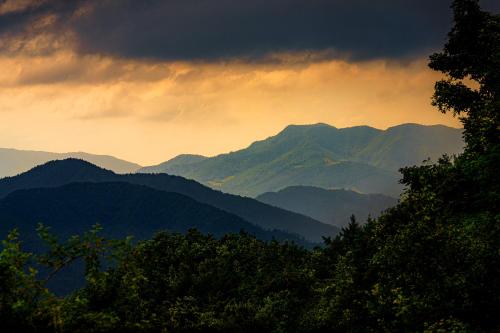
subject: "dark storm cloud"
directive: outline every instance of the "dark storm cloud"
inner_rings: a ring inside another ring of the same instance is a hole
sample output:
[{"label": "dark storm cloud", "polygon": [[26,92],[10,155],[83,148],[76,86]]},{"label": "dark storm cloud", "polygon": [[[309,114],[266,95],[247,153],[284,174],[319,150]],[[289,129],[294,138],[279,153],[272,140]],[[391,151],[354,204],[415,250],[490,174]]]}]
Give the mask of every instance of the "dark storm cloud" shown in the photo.
[{"label": "dark storm cloud", "polygon": [[[63,33],[72,35],[73,47],[79,53],[101,54],[129,58],[146,58],[170,60],[214,60],[236,58],[257,61],[265,59],[272,53],[293,51],[304,52],[328,51],[323,53],[331,57],[344,57],[356,60],[366,60],[378,58],[403,59],[424,55],[442,45],[451,24],[450,0],[242,0],[89,0],[85,1],[69,0],[40,0],[36,1],[25,1],[25,6],[0,15],[0,37],[12,42],[3,44],[3,48],[14,41],[26,40],[39,34],[57,35]],[[497,11],[500,7],[497,0],[484,0],[486,6]],[[50,15],[54,18],[49,24],[33,24]]]}]

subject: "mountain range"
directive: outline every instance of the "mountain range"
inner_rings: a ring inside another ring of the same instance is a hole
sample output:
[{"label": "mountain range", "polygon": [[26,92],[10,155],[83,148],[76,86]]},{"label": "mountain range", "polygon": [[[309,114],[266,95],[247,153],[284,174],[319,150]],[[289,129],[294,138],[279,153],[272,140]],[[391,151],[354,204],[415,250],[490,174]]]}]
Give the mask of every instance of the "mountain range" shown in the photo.
[{"label": "mountain range", "polygon": [[461,152],[463,147],[462,130],[441,125],[428,126],[413,124],[404,124],[381,130],[366,126],[360,126],[341,129],[325,124],[291,125],[275,136],[255,142],[245,149],[212,157],[205,157],[197,155],[182,155],[161,164],[140,169],[139,172],[150,173],[166,173],[193,179],[213,188],[229,193],[253,197],[266,192],[280,190],[287,187],[297,185],[314,186],[330,189],[344,188],[364,193],[380,193],[396,197],[401,193],[402,188],[398,181],[400,177],[398,169],[405,166],[420,164],[427,159],[435,160],[444,154],[456,154]]},{"label": "mountain range", "polygon": [[[397,202],[391,196],[396,197],[401,191],[398,168],[408,165],[420,164],[426,158],[436,159],[445,153],[454,154],[461,151],[463,143],[460,130],[440,125],[432,126],[405,124],[382,130],[364,126],[339,129],[325,124],[309,125],[291,125],[275,136],[254,143],[245,149],[212,157],[196,155],[181,155],[157,166],[142,168],[138,165],[109,156],[75,153],[62,154],[4,149],[0,149],[0,174],[14,174],[50,159],[55,159],[16,176],[0,179],[0,199],[15,191],[30,189],[64,186],[75,182],[110,183],[118,182],[145,186],[150,190],[176,193],[236,216],[243,221],[267,231],[277,230],[302,237],[308,241],[319,242],[323,236],[335,236],[351,214],[355,214],[361,222],[369,215],[374,216]],[[82,159],[63,159],[67,156],[76,156]]]},{"label": "mountain range", "polygon": [[[42,223],[50,228],[51,233],[63,241],[74,235],[81,235],[92,228],[94,224],[100,224],[103,228],[101,235],[109,239],[123,239],[131,234],[134,240],[150,239],[159,231],[166,230],[173,232],[185,233],[191,228],[220,237],[228,233],[237,233],[243,230],[261,239],[268,240],[274,239],[295,241],[293,242],[307,246],[312,245],[299,236],[276,230],[265,230],[260,227],[250,223],[237,216],[177,193],[161,191],[144,186],[121,182],[79,182],[58,187],[17,190],[0,200],[0,237],[4,240],[10,230],[16,228],[20,234],[23,244],[23,249],[35,253],[40,253],[45,247],[35,233],[38,223]],[[62,296],[83,285],[83,266],[80,261],[76,266],[72,266],[48,286]]]},{"label": "mountain range", "polygon": [[364,194],[346,190],[328,190],[316,187],[306,186],[291,186],[276,192],[268,192],[258,196],[256,199],[267,204],[309,216],[319,221],[334,225],[340,228],[344,227],[349,221],[349,218],[353,213],[360,223],[365,222],[369,216],[373,218],[378,217],[381,212],[397,204],[397,199],[381,194]]},{"label": "mountain range", "polygon": [[177,193],[161,191],[144,186],[121,182],[81,182],[50,188],[39,188],[19,190],[12,193],[0,200],[0,232],[3,238],[12,227],[17,227],[21,234],[34,241],[33,233],[38,223],[45,223],[60,237],[65,238],[88,231],[95,224],[101,224],[104,228],[104,232],[108,237],[121,238],[131,235],[138,239],[144,239],[153,236],[155,232],[162,230],[185,232],[192,227],[220,238],[227,233],[235,233],[244,230],[255,235],[259,238],[269,240],[273,238],[298,241],[301,238],[284,232],[265,230],[237,216]]},{"label": "mountain range", "polygon": [[51,152],[23,150],[0,148],[0,178],[9,176],[13,176],[29,170],[36,166],[52,160],[60,160],[70,158],[82,159],[101,167],[111,170],[118,173],[130,173],[135,172],[142,167],[137,164],[120,159],[112,156],[91,154],[82,152],[56,153]]},{"label": "mountain range", "polygon": [[[189,198],[201,204],[209,205],[215,208],[236,216],[240,219],[269,231],[278,230],[302,236],[309,241],[317,242],[321,241],[322,237],[335,235],[338,231],[336,227],[317,221],[309,217],[265,204],[254,199],[227,194],[209,188],[194,181],[185,179],[181,177],[164,174],[134,174],[120,175],[108,170],[96,166],[86,161],[74,159],[66,159],[49,162],[17,176],[0,179],[0,198],[8,198],[11,193],[20,190],[58,187],[70,184],[83,182],[102,183],[119,182],[145,186],[151,190],[166,192],[172,192]],[[186,225],[193,226],[198,221],[189,221]],[[91,211],[97,209],[90,204],[87,208]],[[106,191],[106,186],[102,186],[102,191]],[[69,217],[67,221],[74,222]],[[156,209],[162,209],[161,205]]]}]

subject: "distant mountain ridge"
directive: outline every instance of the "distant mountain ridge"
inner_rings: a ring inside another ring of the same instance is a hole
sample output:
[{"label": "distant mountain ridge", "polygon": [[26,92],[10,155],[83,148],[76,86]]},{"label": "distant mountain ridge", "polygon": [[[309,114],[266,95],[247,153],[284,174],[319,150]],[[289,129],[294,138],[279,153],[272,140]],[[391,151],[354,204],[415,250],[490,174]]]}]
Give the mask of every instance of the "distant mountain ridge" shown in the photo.
[{"label": "distant mountain ridge", "polygon": [[265,203],[312,217],[317,220],[326,223],[334,225],[340,228],[345,226],[349,222],[349,218],[353,213],[361,224],[365,222],[370,215],[373,219],[379,216],[381,212],[397,204],[397,199],[387,196],[379,194],[363,194],[347,190],[328,190],[316,187],[306,186],[291,186],[276,192],[268,192],[258,196],[256,199]]},{"label": "distant mountain ridge", "polygon": [[367,193],[381,193],[397,197],[401,191],[398,169],[404,166],[419,164],[428,157],[434,160],[444,154],[456,154],[462,151],[463,143],[461,134],[462,130],[439,125],[428,126],[415,124],[405,124],[381,130],[366,126],[359,126],[339,129],[326,124],[290,125],[277,135],[264,140],[255,142],[245,149],[208,158],[191,159],[187,158],[188,163],[182,163],[183,159],[175,158],[159,165],[140,169],[139,172],[158,173],[164,172],[189,178],[225,192],[254,197],[265,192],[276,191],[289,186],[301,185],[328,188],[345,188]]},{"label": "distant mountain ridge", "polygon": [[181,194],[200,202],[214,207],[235,215],[244,220],[267,230],[279,230],[299,235],[310,241],[317,242],[321,241],[322,237],[335,235],[338,231],[336,227],[319,222],[309,217],[265,204],[256,200],[232,195],[213,190],[194,181],[185,179],[181,177],[162,174],[158,175],[146,174],[135,174],[119,175],[82,160],[72,159],[52,161],[17,176],[0,179],[0,199],[17,190],[47,187],[58,187],[77,182],[125,182],[138,185],[143,185],[153,189]]},{"label": "distant mountain ridge", "polygon": [[[196,228],[205,233],[210,233],[218,237],[230,232],[246,231],[264,239],[270,239],[276,235],[286,235],[284,232],[267,231],[236,216],[178,193],[162,191],[139,185],[122,182],[78,182],[57,187],[24,189],[13,192],[0,200],[0,218],[3,222],[0,227],[3,238],[6,232],[16,227],[27,235],[33,234],[37,223],[42,222],[52,227],[55,233],[64,238],[87,231],[96,223],[102,224],[108,237],[122,238],[128,235],[141,239],[152,237],[156,231],[165,230],[184,232],[191,228]],[[295,236],[287,235],[292,239],[299,239]]]},{"label": "distant mountain ridge", "polygon": [[[3,240],[12,229],[17,229],[23,242],[23,249],[36,253],[40,252],[44,247],[35,231],[39,222],[50,228],[52,234],[63,240],[75,235],[81,235],[91,229],[98,222],[103,228],[101,235],[109,239],[123,239],[131,234],[134,240],[150,239],[159,231],[167,231],[184,233],[191,228],[220,237],[228,233],[237,233],[244,230],[260,239],[269,240],[273,239],[294,241],[304,245],[311,245],[298,236],[281,231],[265,230],[235,215],[197,201],[182,194],[157,190],[144,186],[121,182],[99,182],[91,183],[79,182],[56,187],[16,190],[0,200],[0,236]],[[83,284],[83,265],[78,263],[49,284],[50,288],[60,294],[67,294]]]},{"label": "distant mountain ridge", "polygon": [[0,148],[0,178],[16,175],[29,170],[38,165],[40,165],[52,160],[60,160],[70,158],[82,159],[99,166],[121,174],[135,172],[142,167],[138,164],[126,161],[112,156],[91,154],[82,152],[57,153],[40,151],[20,150],[16,149]]}]

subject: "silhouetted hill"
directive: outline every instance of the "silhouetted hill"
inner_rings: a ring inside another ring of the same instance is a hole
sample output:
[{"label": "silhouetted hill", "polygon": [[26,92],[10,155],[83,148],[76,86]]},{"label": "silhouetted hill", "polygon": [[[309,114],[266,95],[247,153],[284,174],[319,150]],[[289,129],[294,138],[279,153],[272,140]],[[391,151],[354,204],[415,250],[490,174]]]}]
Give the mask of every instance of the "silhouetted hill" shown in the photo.
[{"label": "silhouetted hill", "polygon": [[455,154],[462,150],[463,142],[461,135],[462,130],[439,125],[433,126],[406,124],[380,130],[366,126],[360,126],[340,129],[324,124],[314,125],[291,125],[275,136],[254,143],[245,149],[204,159],[197,162],[191,160],[185,165],[174,159],[153,167],[143,168],[139,172],[164,172],[178,175],[199,181],[209,186],[226,192],[250,196],[256,196],[265,192],[279,190],[289,186],[299,185],[316,186],[326,188],[343,188],[355,190],[365,193],[382,193],[398,197],[400,190],[398,169],[404,166],[420,164],[424,160],[428,158],[435,160],[444,153]]},{"label": "silhouetted hill", "polygon": [[292,186],[276,192],[267,192],[255,198],[262,202],[285,209],[306,215],[322,222],[332,224],[340,228],[348,224],[350,215],[354,214],[360,223],[366,222],[367,216],[376,217],[384,210],[397,204],[397,199],[387,196],[379,194],[363,194],[347,190],[328,190],[316,187],[302,186]]},{"label": "silhouetted hill", "polygon": [[[180,194],[156,190],[149,187],[122,182],[74,183],[60,187],[19,190],[12,193],[0,200],[0,238],[5,239],[8,232],[15,228],[19,231],[26,250],[38,253],[43,247],[35,232],[38,223],[42,223],[51,228],[51,232],[61,239],[66,239],[73,235],[82,234],[98,223],[103,227],[102,236],[121,239],[133,234],[135,240],[152,238],[157,231],[164,230],[183,233],[192,228],[220,237],[228,233],[237,233],[243,230],[261,239],[268,240],[273,238],[281,240],[290,240],[303,245],[308,245],[301,237],[280,231],[269,231],[245,221],[239,217]],[[60,279],[52,282],[50,287],[60,294],[66,294],[82,284],[82,264],[77,264],[64,273]]]},{"label": "silhouetted hill", "polygon": [[119,181],[119,176],[113,172],[96,166],[86,161],[72,158],[71,159],[50,161],[42,165],[34,167],[33,169],[16,176],[0,179],[0,198],[1,198],[14,191],[21,189],[25,189],[45,187],[56,187],[74,182],[102,182]]},{"label": "silhouetted hill", "polygon": [[104,168],[111,170],[118,173],[127,173],[136,172],[141,166],[137,164],[116,158],[112,156],[90,154],[82,152],[57,153],[37,151],[32,151],[12,149],[0,148],[0,178],[9,176],[13,176],[29,170],[34,167],[45,163],[52,160],[72,158],[82,159]]},{"label": "silhouetted hill", "polygon": [[16,190],[23,189],[45,187],[54,187],[75,182],[126,182],[147,186],[159,190],[179,193],[190,197],[199,202],[204,203],[236,215],[249,222],[268,230],[276,229],[300,235],[311,241],[320,242],[323,236],[335,235],[338,231],[336,227],[322,223],[306,216],[268,205],[253,199],[227,194],[213,190],[194,181],[185,179],[181,177],[162,174],[138,174],[118,175],[108,170],[103,169],[81,160],[73,159],[58,161],[52,161],[31,170],[18,176],[0,179],[0,198]]},{"label": "silhouetted hill", "polygon": [[[280,232],[266,231],[259,227],[250,223],[235,215],[197,201],[182,194],[157,190],[145,186],[132,184],[125,182],[109,182],[89,183],[81,182],[50,188],[36,188],[15,191],[0,200],[0,214],[2,237],[11,229],[18,228],[22,235],[32,234],[38,223],[43,223],[51,227],[56,234],[62,237],[68,237],[74,234],[80,234],[90,229],[92,225],[98,223],[102,225],[107,236],[122,238],[130,234],[139,239],[152,237],[156,231],[165,230],[184,232],[191,228],[195,228],[205,233],[221,236],[227,233],[244,230],[263,239],[270,239],[274,236],[282,237],[286,233]],[[296,236],[288,235],[289,239],[298,240]]]}]

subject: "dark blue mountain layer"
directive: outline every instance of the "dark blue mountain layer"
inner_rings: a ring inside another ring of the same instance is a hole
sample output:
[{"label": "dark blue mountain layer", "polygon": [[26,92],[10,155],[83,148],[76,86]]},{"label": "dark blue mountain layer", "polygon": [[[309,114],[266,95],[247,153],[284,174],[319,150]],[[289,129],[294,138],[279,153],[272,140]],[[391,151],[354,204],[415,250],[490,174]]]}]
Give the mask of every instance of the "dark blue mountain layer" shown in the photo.
[{"label": "dark blue mountain layer", "polygon": [[258,226],[266,230],[280,230],[299,235],[310,241],[317,242],[321,241],[322,237],[335,235],[338,231],[336,227],[319,222],[309,217],[265,204],[253,199],[226,194],[213,190],[198,183],[178,176],[143,174],[137,174],[119,175],[81,160],[72,159],[52,161],[17,176],[0,179],[0,199],[15,190],[48,187],[56,187],[76,182],[126,182],[134,184],[143,185],[162,191],[180,193],[199,202],[204,203],[235,215],[246,221]]}]

